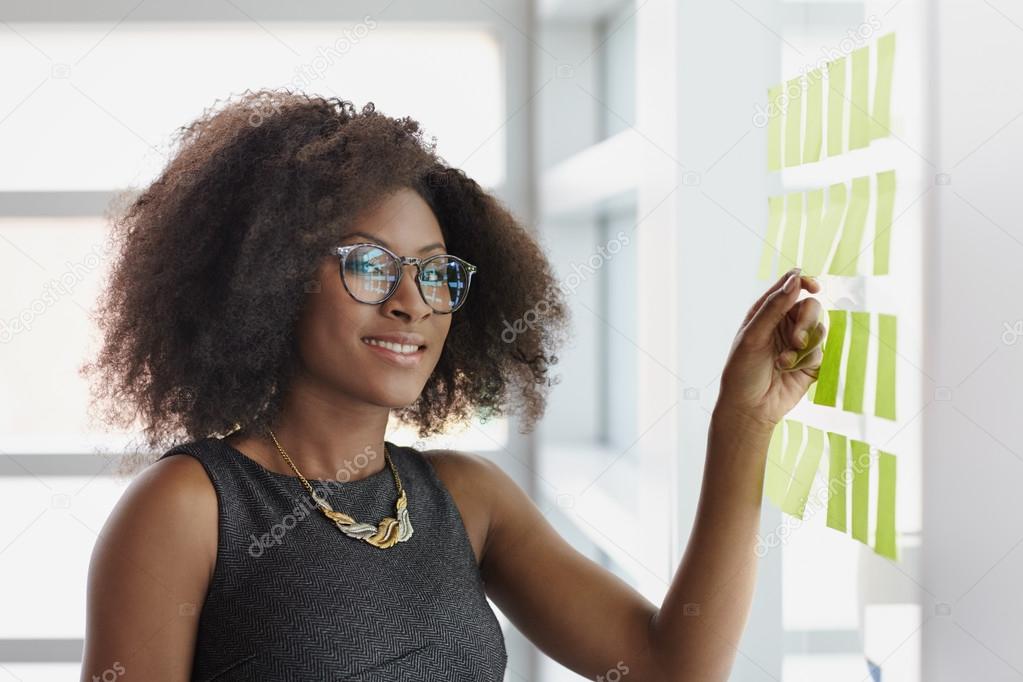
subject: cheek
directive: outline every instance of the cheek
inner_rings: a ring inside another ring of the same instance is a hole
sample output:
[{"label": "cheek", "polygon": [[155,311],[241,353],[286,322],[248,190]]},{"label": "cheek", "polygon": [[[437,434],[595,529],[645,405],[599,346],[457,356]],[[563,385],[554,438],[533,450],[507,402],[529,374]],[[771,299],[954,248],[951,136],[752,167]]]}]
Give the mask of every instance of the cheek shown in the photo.
[{"label": "cheek", "polygon": [[348,354],[353,343],[358,340],[356,331],[367,326],[372,310],[354,300],[344,291],[339,281],[335,286],[329,280],[324,282],[322,277],[320,292],[308,294],[306,305],[299,322],[298,330],[301,340],[301,351],[307,364],[314,367],[325,362],[332,363],[339,356]]}]

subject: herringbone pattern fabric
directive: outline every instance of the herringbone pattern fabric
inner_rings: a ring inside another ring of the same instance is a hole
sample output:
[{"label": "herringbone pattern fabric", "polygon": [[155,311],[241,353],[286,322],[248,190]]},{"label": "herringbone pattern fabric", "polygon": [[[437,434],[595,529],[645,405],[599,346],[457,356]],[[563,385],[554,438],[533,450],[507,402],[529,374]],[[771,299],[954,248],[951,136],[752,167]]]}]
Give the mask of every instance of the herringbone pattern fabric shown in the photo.
[{"label": "herringbone pattern fabric", "polygon": [[[215,487],[220,514],[217,564],[200,615],[192,678],[201,682],[239,680],[333,680],[355,682],[430,680],[502,680],[507,661],[504,637],[494,613],[486,599],[475,557],[456,505],[431,466],[415,448],[389,445],[408,495],[413,537],[385,550],[345,536],[316,509],[298,478],[270,471],[218,438],[208,438],[174,447],[162,457],[184,452],[200,460]],[[388,467],[366,478],[342,483],[309,480],[335,508],[372,523],[393,512],[396,489]]]}]

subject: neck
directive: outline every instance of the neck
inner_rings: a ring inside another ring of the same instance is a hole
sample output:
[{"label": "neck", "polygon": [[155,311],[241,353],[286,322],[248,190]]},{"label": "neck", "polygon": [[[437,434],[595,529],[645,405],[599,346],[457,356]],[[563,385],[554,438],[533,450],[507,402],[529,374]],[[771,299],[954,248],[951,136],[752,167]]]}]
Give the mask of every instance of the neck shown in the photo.
[{"label": "neck", "polygon": [[[386,468],[384,437],[390,409],[358,401],[338,400],[336,391],[329,396],[315,390],[290,390],[281,412],[271,428],[281,447],[305,478],[345,482],[359,480]],[[232,445],[255,459],[270,470],[289,475],[296,474],[282,456],[268,433],[264,431],[247,434],[237,439],[226,438]]]}]

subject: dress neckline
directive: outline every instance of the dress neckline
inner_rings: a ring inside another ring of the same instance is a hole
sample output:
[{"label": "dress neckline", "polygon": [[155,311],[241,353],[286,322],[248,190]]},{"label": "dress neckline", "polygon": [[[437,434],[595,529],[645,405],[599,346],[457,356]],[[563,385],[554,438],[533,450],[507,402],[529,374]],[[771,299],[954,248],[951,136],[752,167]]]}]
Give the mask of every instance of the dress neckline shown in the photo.
[{"label": "dress neckline", "polygon": [[[360,479],[352,481],[343,481],[339,479],[316,479],[305,477],[312,486],[321,485],[344,488],[363,487],[380,480],[390,481],[394,478],[386,462],[380,470]],[[251,457],[242,452],[223,439],[214,437],[217,442],[234,455],[258,470],[278,479],[289,479],[301,485],[301,480],[295,475],[280,473],[269,469]],[[399,448],[385,439],[384,443],[391,458],[397,468],[401,469],[398,453]]]}]

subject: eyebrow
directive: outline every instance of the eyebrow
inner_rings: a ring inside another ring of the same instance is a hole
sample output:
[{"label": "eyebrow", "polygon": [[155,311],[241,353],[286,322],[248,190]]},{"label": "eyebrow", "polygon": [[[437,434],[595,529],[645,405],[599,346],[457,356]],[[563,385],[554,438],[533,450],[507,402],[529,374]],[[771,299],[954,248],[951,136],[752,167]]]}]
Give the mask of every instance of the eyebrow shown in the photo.
[{"label": "eyebrow", "polygon": [[[359,231],[347,233],[342,239],[347,239],[356,236],[360,236],[371,240],[391,250],[396,252],[394,248],[389,245],[383,240],[373,235]],[[433,243],[420,249],[418,253],[423,254],[436,249],[447,249],[442,243]]]}]

